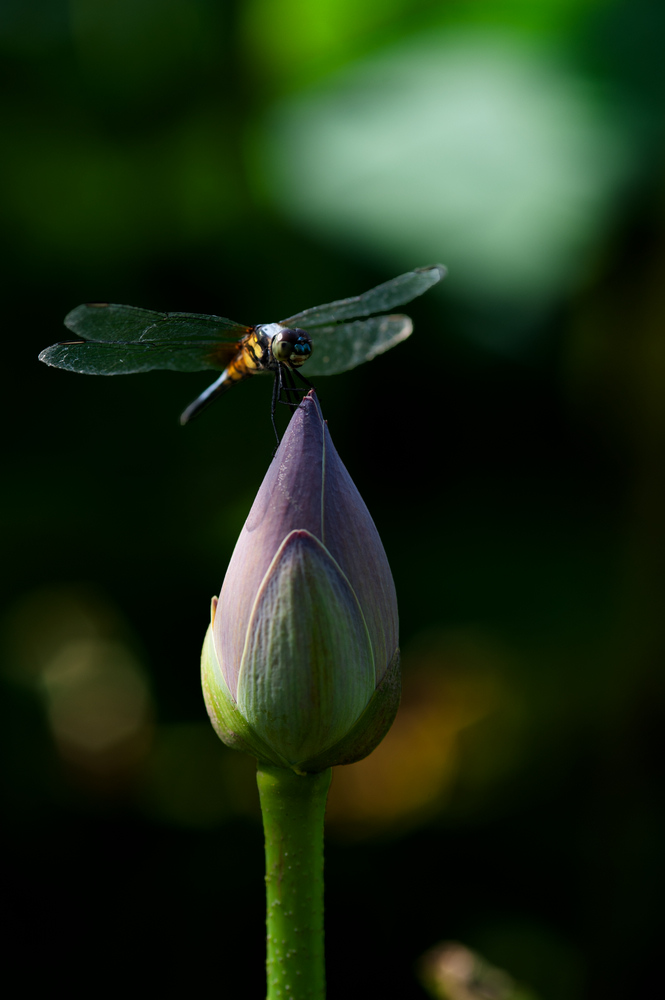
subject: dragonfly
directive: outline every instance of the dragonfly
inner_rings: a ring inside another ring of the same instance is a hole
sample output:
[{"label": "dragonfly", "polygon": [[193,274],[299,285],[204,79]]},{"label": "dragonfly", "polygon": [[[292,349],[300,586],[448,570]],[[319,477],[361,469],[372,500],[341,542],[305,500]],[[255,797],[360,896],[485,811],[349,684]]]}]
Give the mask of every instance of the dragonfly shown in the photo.
[{"label": "dragonfly", "polygon": [[61,342],[43,350],[38,359],[49,365],[82,374],[112,375],[137,373],[158,369],[191,372],[208,369],[222,371],[218,378],[187,407],[180,417],[181,424],[186,424],[231,387],[258,373],[270,372],[275,376],[271,415],[274,428],[276,401],[284,401],[294,409],[293,394],[302,391],[295,386],[295,377],[312,387],[299,369],[307,363],[308,375],[330,375],[349,370],[379,355],[409,337],[413,328],[409,316],[385,313],[421,295],[445,276],[446,268],[440,264],[415,269],[356,296],[309,308],[278,322],[248,326],[214,315],[179,312],[160,312],[132,306],[107,303],[80,304],[65,317],[65,325],[78,339]]}]

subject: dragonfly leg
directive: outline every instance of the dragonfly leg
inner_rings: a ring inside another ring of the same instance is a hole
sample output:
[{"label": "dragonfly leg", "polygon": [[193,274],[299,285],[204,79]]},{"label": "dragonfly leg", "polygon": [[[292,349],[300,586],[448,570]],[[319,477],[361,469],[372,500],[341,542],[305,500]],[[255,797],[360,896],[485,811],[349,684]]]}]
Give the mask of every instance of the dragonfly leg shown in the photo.
[{"label": "dragonfly leg", "polygon": [[281,401],[290,407],[291,413],[294,413],[300,401],[295,401],[287,395],[301,392],[295,385],[291,369],[285,365],[282,365],[282,391],[287,397]]},{"label": "dragonfly leg", "polygon": [[276,425],[276,414],[277,402],[288,406],[293,414],[297,408],[301,400],[295,401],[289,395],[305,393],[303,389],[295,385],[294,373],[309,387],[313,388],[312,384],[295,370],[285,364],[281,363],[276,367],[273,387],[271,409],[271,420],[278,444],[280,440]]},{"label": "dragonfly leg", "polygon": [[[315,388],[313,384],[296,368],[292,369],[293,374],[299,378],[303,383],[311,389]],[[296,391],[302,391],[301,389]]]},{"label": "dragonfly leg", "polygon": [[271,411],[271,420],[277,441],[278,446],[280,442],[280,438],[277,430],[275,418],[277,402],[280,401],[280,397],[282,392],[282,381],[281,366],[280,364],[275,372],[272,392]]},{"label": "dragonfly leg", "polygon": [[282,375],[282,384],[280,390],[280,401],[291,407],[292,412],[296,409],[298,404],[291,399],[281,399],[281,394],[304,394],[304,390],[295,385],[295,381],[294,376],[297,376],[304,384],[310,388],[314,388],[311,382],[301,375],[298,370],[286,365],[282,365],[283,370]]}]

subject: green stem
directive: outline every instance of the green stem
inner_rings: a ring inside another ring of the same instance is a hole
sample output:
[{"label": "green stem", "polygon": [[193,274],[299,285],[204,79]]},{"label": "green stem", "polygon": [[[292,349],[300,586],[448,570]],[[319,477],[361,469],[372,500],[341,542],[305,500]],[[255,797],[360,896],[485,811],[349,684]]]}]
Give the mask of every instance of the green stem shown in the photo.
[{"label": "green stem", "polygon": [[299,775],[290,770],[259,763],[257,775],[265,835],[267,908],[267,1000],[324,1000],[325,994],[323,907],[323,826],[326,801],[332,773],[330,769],[314,774]]}]

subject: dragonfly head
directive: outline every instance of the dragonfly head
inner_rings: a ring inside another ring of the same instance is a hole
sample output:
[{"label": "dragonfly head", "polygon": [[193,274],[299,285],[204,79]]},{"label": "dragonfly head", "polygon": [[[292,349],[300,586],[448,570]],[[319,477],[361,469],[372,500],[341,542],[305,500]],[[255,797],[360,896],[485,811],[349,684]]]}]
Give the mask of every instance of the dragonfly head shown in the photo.
[{"label": "dragonfly head", "polygon": [[310,336],[304,330],[296,328],[282,328],[271,340],[271,351],[275,360],[279,362],[287,362],[291,367],[296,368],[302,366],[312,353],[313,347]]}]

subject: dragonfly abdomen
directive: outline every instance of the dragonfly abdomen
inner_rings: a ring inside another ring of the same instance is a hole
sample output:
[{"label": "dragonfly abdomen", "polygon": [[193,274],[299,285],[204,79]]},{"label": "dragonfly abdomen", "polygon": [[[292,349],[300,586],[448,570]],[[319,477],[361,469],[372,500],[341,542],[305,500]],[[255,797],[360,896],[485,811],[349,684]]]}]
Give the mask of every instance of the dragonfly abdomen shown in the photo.
[{"label": "dragonfly abdomen", "polygon": [[[182,414],[179,422],[184,425],[197,415],[215,399],[233,386],[254,374],[269,370],[270,360],[270,340],[255,329],[241,341],[237,353],[228,364],[218,379],[203,392]],[[210,357],[213,363],[216,359],[213,352]]]}]

